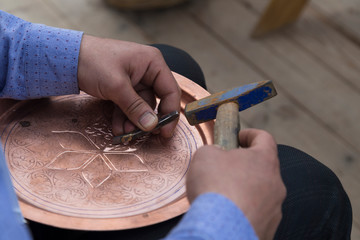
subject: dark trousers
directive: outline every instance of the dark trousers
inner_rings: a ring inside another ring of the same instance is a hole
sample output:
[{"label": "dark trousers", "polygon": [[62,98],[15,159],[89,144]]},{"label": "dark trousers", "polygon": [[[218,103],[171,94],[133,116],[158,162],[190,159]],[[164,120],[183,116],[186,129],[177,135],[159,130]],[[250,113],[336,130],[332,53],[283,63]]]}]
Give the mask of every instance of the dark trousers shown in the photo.
[{"label": "dark trousers", "polygon": [[[324,165],[315,159],[300,150],[284,145],[278,145],[281,174],[287,190],[287,196],[282,207],[283,213],[283,217],[275,236],[275,239],[287,239],[296,240],[315,239],[324,240],[328,239],[335,240],[350,239],[352,223],[352,211],[349,199],[340,182],[334,173]],[[112,240],[129,239],[138,240],[159,239],[165,236],[178,222],[181,218],[181,216],[165,222],[142,228],[120,231],[96,232],[77,231],[60,229],[33,222],[29,223],[35,239],[103,239]],[[192,80],[201,86],[206,89],[204,76],[199,66],[193,58],[185,52],[179,49],[166,45],[161,45],[157,44],[152,46],[159,48],[162,53],[170,69]]]}]

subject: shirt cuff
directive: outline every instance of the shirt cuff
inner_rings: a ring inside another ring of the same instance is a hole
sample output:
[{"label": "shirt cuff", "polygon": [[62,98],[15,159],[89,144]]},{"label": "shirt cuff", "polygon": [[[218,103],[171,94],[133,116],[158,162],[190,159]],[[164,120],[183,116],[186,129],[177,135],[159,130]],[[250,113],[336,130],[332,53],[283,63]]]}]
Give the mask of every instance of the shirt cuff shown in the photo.
[{"label": "shirt cuff", "polygon": [[190,208],[176,228],[173,229],[166,239],[166,240],[175,239],[195,239],[220,240],[218,239],[229,240],[239,239],[246,240],[256,240],[258,239],[251,225],[241,210],[231,201],[222,195],[213,193],[207,193],[199,196],[192,204]]},{"label": "shirt cuff", "polygon": [[56,28],[38,24],[30,24],[29,28],[26,32],[24,38],[24,50],[25,55],[23,63],[25,67],[25,91],[27,95],[25,98],[36,98],[61,95],[74,94],[79,93],[78,83],[77,78],[78,60],[80,50],[80,46],[83,33],[72,30]]}]

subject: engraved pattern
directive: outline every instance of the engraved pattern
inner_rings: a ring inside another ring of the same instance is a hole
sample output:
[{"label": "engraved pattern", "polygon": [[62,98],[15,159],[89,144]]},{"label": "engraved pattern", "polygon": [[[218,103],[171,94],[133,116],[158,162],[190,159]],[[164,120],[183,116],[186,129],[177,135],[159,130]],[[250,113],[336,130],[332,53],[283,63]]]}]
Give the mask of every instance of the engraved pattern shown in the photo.
[{"label": "engraved pattern", "polygon": [[202,143],[201,137],[195,128],[188,125],[182,116],[172,139],[166,139],[153,135],[146,136],[128,145],[111,145],[112,136],[111,127],[112,103],[98,100],[84,94],[56,98],[56,101],[44,100],[22,105],[15,115],[5,129],[2,139],[6,156],[15,187],[19,196],[28,202],[43,209],[68,216],[100,218],[122,217],[145,213],[166,205],[182,196],[185,192],[185,176],[190,163],[192,154]]},{"label": "engraved pattern", "polygon": [[[89,183],[91,187],[97,187],[104,183],[108,179],[110,178],[112,171],[123,172],[143,172],[148,170],[141,158],[135,154],[124,153],[123,151],[116,150],[116,147],[105,147],[105,144],[102,144],[103,149],[102,149],[94,143],[86,136],[80,132],[72,131],[52,131],[53,133],[62,135],[58,138],[60,146],[65,150],[63,151],[50,162],[46,167],[50,169],[69,170],[76,170],[81,169],[82,177]],[[96,136],[105,136],[105,140],[110,141],[112,138],[107,137],[111,133],[103,131],[97,127],[96,128],[101,135],[96,134]],[[87,128],[85,132],[89,134],[95,134]],[[136,150],[137,149],[130,149],[125,152]]]}]

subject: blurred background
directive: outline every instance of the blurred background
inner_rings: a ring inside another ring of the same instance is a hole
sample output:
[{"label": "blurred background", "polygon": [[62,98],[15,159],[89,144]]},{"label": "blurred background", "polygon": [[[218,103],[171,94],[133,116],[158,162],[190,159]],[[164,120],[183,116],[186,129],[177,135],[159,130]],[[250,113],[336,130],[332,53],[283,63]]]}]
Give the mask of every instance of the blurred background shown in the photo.
[{"label": "blurred background", "polygon": [[[278,91],[278,96],[268,101],[241,113],[243,127],[254,127],[267,130],[274,135],[278,143],[294,146],[313,156],[333,170],[340,179],[351,200],[354,216],[352,239],[360,239],[360,77],[360,0],[310,0],[303,8],[295,23],[255,39],[250,36],[272,0],[190,0],[185,2],[181,0],[155,1],[158,8],[149,10],[150,5],[144,6],[142,11],[120,9],[115,6],[138,7],[147,0],[138,1],[140,5],[136,6],[136,0],[108,0],[108,3],[103,0],[1,0],[0,5],[1,9],[29,21],[57,27],[75,29],[95,36],[132,41],[145,44],[154,43],[165,43],[184,49],[194,57],[203,69],[207,81],[208,89],[211,93],[248,83],[272,79]],[[284,10],[268,16],[275,19],[287,14]],[[162,8],[165,2],[173,7]]]}]

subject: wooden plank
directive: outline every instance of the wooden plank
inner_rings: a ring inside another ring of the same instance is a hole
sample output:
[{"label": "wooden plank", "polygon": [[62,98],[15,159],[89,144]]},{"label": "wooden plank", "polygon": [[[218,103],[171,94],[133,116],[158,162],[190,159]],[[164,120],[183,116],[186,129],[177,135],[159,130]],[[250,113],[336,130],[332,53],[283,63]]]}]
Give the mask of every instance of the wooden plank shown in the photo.
[{"label": "wooden plank", "polygon": [[307,4],[308,0],[294,0],[290,1],[286,0],[271,0],[269,4],[265,10],[262,14],[259,20],[251,34],[252,37],[260,37],[271,32],[295,22],[301,13],[303,9]]},{"label": "wooden plank", "polygon": [[[283,94],[296,101],[305,110],[304,114],[310,116],[315,123],[308,123],[303,118],[300,122],[296,121],[303,116],[294,114],[291,106],[280,108],[284,111],[277,111],[278,116],[284,113],[284,117],[292,118],[290,123],[300,131],[295,133],[289,129],[284,130],[278,129],[274,135],[280,134],[284,137],[287,137],[286,142],[291,142],[291,138],[297,138],[302,144],[306,145],[305,150],[319,159],[329,166],[338,165],[336,169],[331,167],[341,179],[353,202],[359,202],[359,193],[353,189],[359,189],[359,178],[357,173],[359,169],[359,162],[357,158],[359,151],[350,147],[338,138],[338,134],[334,134],[332,129],[324,128],[322,119],[326,119],[343,113],[333,113],[336,115],[329,115],[335,108],[345,113],[351,103],[356,104],[356,102],[350,102],[342,108],[336,107],[325,112],[321,109],[329,105],[329,101],[334,99],[333,94],[328,94],[329,89],[336,93],[339,89],[344,92],[338,96],[345,99],[349,93],[357,100],[357,95],[349,88],[340,84],[334,77],[313,59],[298,49],[289,42],[283,39],[271,39],[266,42],[262,41],[253,42],[249,39],[247,34],[255,17],[250,14],[237,2],[228,0],[220,1],[213,0],[203,4],[199,1],[193,9],[193,16],[218,36],[222,38],[241,55],[245,56],[258,67],[259,71],[276,80],[277,85],[286,90]],[[337,153],[333,152],[331,156],[327,155],[334,145],[334,141],[348,150],[343,151],[339,149]],[[287,124],[279,120],[271,126],[271,129],[282,128]],[[359,222],[360,206],[354,205],[355,221]],[[353,161],[356,171],[346,168],[346,161]],[[318,71],[312,70],[315,77],[307,74],[307,69],[313,66]],[[297,55],[284,57],[285,52],[292,53],[294,51]],[[226,17],[219,18],[219,12],[227,12]],[[346,116],[350,121],[354,121],[353,116]],[[268,117],[263,117],[264,122],[269,121]],[[306,61],[310,61],[311,65],[307,65]],[[351,127],[351,131],[359,129]],[[320,88],[327,91],[319,92]],[[304,69],[300,64],[306,64]],[[279,46],[274,45],[279,41]],[[321,118],[317,114],[323,114]],[[280,49],[283,45],[285,50]],[[257,117],[254,119],[262,119]]]},{"label": "wooden plank", "polygon": [[100,37],[119,39],[126,41],[130,41],[147,44],[150,41],[137,26],[129,21],[118,11],[106,5],[104,1],[100,0],[64,0],[60,1],[54,0],[42,0],[44,4],[48,5],[59,12],[62,16],[73,24],[77,30],[83,31],[87,34],[94,35]]},{"label": "wooden plank", "polygon": [[326,125],[335,133],[350,145],[360,150],[360,128],[355,127],[360,117],[360,111],[349,111],[349,106],[355,109],[360,100],[360,96],[359,92],[354,90],[351,86],[346,85],[331,71],[327,69],[308,53],[297,47],[292,42],[280,35],[275,36],[268,38],[263,41],[264,44],[268,44],[272,47],[272,51],[293,65],[293,71],[287,75],[289,77],[296,72],[302,79],[298,81],[292,81],[290,84],[284,77],[281,82],[280,76],[272,76],[276,79],[285,87],[294,93],[292,95],[314,114],[322,123]]},{"label": "wooden plank", "polygon": [[9,13],[13,14],[16,16],[28,21],[35,23],[39,23],[51,26],[62,28],[72,28],[73,26],[70,22],[63,18],[58,13],[48,6],[43,4],[39,1],[35,0],[33,0],[29,6],[24,7],[14,8],[15,9],[9,11]]},{"label": "wooden plank", "polygon": [[310,6],[316,10],[323,17],[325,22],[337,28],[338,31],[342,32],[358,44],[360,44],[360,9],[360,2],[357,0],[341,0],[343,1],[335,0],[315,0],[311,2]]},{"label": "wooden plank", "polygon": [[37,0],[31,0],[33,1],[25,0],[16,0],[18,1],[10,0],[1,0],[0,3],[0,9],[7,12],[13,11],[20,8],[25,8],[33,4],[34,1],[36,2]]},{"label": "wooden plank", "polygon": [[360,92],[360,83],[359,79],[360,73],[360,47],[341,34],[317,19],[313,11],[310,9],[306,11],[303,17],[296,27],[288,31],[289,35],[297,42],[314,55],[322,62],[324,63],[336,73],[339,78],[353,88]]},{"label": "wooden plank", "polygon": [[[354,223],[352,230],[351,237],[351,239],[360,239],[360,225],[358,223]],[[353,202],[352,205],[357,204]]]}]

